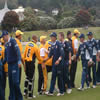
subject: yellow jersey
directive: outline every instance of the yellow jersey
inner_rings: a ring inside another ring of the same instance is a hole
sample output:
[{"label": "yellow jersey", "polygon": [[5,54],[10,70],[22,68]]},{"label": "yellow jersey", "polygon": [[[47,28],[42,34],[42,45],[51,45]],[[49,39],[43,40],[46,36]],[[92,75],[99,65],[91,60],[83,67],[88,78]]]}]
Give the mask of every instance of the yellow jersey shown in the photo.
[{"label": "yellow jersey", "polygon": [[[0,61],[2,59],[3,61],[5,54],[5,47],[2,45],[0,45]],[[7,72],[8,72],[8,64],[6,64],[8,63],[4,64],[4,71]]]},{"label": "yellow jersey", "polygon": [[20,52],[22,58],[23,56],[23,50],[22,45],[19,39],[15,38],[16,41],[18,45]]},{"label": "yellow jersey", "polygon": [[[48,57],[48,53],[50,52],[50,49],[52,44],[51,40],[48,40],[45,45],[45,49],[49,52],[47,53],[46,52],[46,57]],[[52,66],[52,59],[51,57],[48,61],[47,60],[45,64],[48,66]]]},{"label": "yellow jersey", "polygon": [[30,42],[26,45],[25,49],[24,54],[23,58],[24,56],[24,61],[34,61],[35,60],[34,55],[35,55],[38,60],[41,61],[43,60],[41,59],[39,54],[38,47],[34,42]]}]

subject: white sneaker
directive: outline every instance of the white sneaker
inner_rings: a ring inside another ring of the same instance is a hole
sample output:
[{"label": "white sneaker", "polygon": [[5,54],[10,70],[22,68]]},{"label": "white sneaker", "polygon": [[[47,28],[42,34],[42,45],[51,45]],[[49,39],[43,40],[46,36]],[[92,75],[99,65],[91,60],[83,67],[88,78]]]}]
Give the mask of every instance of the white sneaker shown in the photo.
[{"label": "white sneaker", "polygon": [[47,91],[46,90],[45,95],[48,95],[49,91]]},{"label": "white sneaker", "polygon": [[73,89],[67,89],[67,94],[71,94],[72,90]]},{"label": "white sneaker", "polygon": [[47,96],[48,95],[49,96],[53,96],[55,94],[48,92]]},{"label": "white sneaker", "polygon": [[28,99],[33,99],[34,98],[35,100],[36,96],[33,95],[33,97],[28,97]]},{"label": "white sneaker", "polygon": [[65,94],[63,93],[58,93],[57,96],[63,96]]},{"label": "white sneaker", "polygon": [[22,93],[24,94],[22,95],[26,97],[28,95],[26,93]]},{"label": "white sneaker", "polygon": [[90,89],[90,86],[86,86],[88,87],[85,87],[85,89]]},{"label": "white sneaker", "polygon": [[84,91],[84,88],[81,87],[77,89],[80,91]]},{"label": "white sneaker", "polygon": [[96,85],[93,85],[92,88],[96,88]]}]

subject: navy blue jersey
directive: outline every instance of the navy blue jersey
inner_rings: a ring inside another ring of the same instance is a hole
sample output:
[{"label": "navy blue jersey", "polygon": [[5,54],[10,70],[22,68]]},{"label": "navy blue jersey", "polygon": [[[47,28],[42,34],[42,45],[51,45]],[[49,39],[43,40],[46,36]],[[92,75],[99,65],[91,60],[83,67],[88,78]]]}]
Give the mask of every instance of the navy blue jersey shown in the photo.
[{"label": "navy blue jersey", "polygon": [[11,38],[10,39],[6,44],[5,47],[5,56],[4,63],[6,63],[7,61],[8,64],[13,63],[18,63],[16,62],[21,63],[21,56],[20,51],[15,39]]},{"label": "navy blue jersey", "polygon": [[87,45],[91,48],[92,48],[92,55],[95,56],[96,56],[98,48],[98,46],[97,42],[94,38],[92,39],[87,41]]},{"label": "navy blue jersey", "polygon": [[64,52],[63,48],[60,43],[61,42],[57,41],[56,42],[52,44],[49,55],[48,56],[50,59],[53,55],[53,64],[55,64],[55,62],[60,58],[58,57],[62,57],[63,59]]},{"label": "navy blue jersey", "polygon": [[64,56],[63,56],[65,61],[68,61],[69,59],[69,52],[70,54],[72,50],[69,42],[67,41],[62,42],[64,43],[60,42],[64,50]]},{"label": "navy blue jersey", "polygon": [[90,48],[87,44],[87,42],[84,42],[80,44],[78,51],[76,55],[76,59],[77,58],[81,55],[81,59],[82,61],[87,60],[87,51],[89,54],[89,59],[92,58],[92,48]]}]

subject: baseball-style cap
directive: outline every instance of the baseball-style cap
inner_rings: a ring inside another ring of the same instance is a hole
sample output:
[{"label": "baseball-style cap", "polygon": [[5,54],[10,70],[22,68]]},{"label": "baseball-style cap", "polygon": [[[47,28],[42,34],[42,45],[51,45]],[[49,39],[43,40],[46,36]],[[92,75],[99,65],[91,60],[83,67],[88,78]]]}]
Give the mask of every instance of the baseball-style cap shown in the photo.
[{"label": "baseball-style cap", "polygon": [[23,35],[25,33],[21,32],[23,31],[17,30],[15,34],[17,35],[15,36]]},{"label": "baseball-style cap", "polygon": [[74,34],[80,34],[79,30],[77,29],[75,29],[74,32]]},{"label": "baseball-style cap", "polygon": [[85,38],[85,35],[83,33],[78,37],[81,38]]},{"label": "baseball-style cap", "polygon": [[88,32],[87,35],[90,36],[88,35],[93,35],[93,33],[92,32]]},{"label": "baseball-style cap", "polygon": [[0,37],[1,38],[6,35],[8,35],[8,31],[2,31],[2,35]]},{"label": "baseball-style cap", "polygon": [[50,35],[50,37],[57,37],[57,36],[56,32],[52,32]]}]

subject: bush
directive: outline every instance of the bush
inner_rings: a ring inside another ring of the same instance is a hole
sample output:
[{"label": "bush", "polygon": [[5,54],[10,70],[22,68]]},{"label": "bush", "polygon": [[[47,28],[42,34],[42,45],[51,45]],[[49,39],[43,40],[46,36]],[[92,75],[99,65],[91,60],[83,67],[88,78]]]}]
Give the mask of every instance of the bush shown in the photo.
[{"label": "bush", "polygon": [[57,28],[65,28],[74,27],[75,25],[75,18],[73,17],[67,17],[63,19],[57,24]]},{"label": "bush", "polygon": [[55,29],[57,25],[57,23],[55,19],[51,17],[44,17],[40,16],[42,17],[38,17],[39,29],[46,30],[46,31],[50,29]]}]

